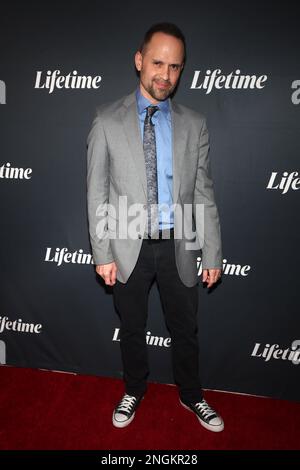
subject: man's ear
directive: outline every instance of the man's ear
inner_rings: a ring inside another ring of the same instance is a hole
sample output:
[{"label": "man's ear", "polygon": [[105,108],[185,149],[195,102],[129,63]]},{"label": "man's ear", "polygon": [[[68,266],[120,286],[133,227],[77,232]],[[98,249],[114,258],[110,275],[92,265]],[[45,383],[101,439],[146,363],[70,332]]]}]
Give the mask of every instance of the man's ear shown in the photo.
[{"label": "man's ear", "polygon": [[137,70],[140,71],[142,66],[142,55],[140,51],[137,51],[135,54],[135,65]]}]

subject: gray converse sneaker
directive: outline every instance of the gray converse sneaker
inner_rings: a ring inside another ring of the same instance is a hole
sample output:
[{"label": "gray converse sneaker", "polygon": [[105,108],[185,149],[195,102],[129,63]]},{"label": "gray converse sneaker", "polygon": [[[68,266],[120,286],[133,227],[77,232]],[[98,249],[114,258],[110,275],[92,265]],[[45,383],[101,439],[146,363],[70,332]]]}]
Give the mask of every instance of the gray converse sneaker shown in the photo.
[{"label": "gray converse sneaker", "polygon": [[224,423],[221,417],[213,408],[209,406],[205,399],[203,399],[199,402],[195,403],[189,403],[191,402],[184,403],[180,400],[183,407],[195,413],[198,419],[204,428],[214,432],[218,432],[223,431],[224,427]]},{"label": "gray converse sneaker", "polygon": [[127,426],[133,420],[135,415],[135,411],[137,408],[140,402],[143,398],[143,396],[139,397],[132,396],[127,394],[125,394],[118,404],[114,410],[112,420],[114,426],[120,428]]}]

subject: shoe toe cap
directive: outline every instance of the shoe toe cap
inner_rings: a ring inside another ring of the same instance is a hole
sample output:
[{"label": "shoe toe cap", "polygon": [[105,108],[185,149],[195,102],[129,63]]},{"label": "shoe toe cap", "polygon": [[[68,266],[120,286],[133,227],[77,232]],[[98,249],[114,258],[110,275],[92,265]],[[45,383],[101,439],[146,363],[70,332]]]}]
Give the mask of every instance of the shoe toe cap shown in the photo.
[{"label": "shoe toe cap", "polygon": [[219,426],[223,424],[223,422],[221,418],[220,417],[216,417],[212,419],[209,422],[209,424],[216,425],[214,426]]},{"label": "shoe toe cap", "polygon": [[125,414],[121,413],[114,413],[114,417],[115,421],[120,422],[126,422],[124,421],[128,420],[128,418]]},{"label": "shoe toe cap", "polygon": [[209,426],[211,426],[213,428],[223,430],[224,428],[224,423],[221,417],[217,416],[213,418],[209,421]]}]

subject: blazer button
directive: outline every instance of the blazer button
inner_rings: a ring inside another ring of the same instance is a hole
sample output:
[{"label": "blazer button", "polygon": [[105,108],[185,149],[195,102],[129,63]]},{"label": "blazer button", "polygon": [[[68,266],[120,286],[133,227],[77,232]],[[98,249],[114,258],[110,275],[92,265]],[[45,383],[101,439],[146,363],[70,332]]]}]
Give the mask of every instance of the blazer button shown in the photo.
[{"label": "blazer button", "polygon": [[138,234],[138,238],[141,239],[142,237],[142,235],[140,234]]}]

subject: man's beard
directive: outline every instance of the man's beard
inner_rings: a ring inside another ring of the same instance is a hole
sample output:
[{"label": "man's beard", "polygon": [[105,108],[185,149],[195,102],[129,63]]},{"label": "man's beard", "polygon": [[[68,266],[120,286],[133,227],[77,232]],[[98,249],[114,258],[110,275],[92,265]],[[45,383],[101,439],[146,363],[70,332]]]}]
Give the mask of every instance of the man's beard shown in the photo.
[{"label": "man's beard", "polygon": [[174,88],[175,87],[171,86],[168,82],[162,82],[167,84],[168,85],[165,89],[163,88],[156,88],[154,84],[155,80],[154,79],[150,86],[145,87],[146,90],[152,97],[153,98],[158,101],[163,101],[167,99],[172,92]]}]

